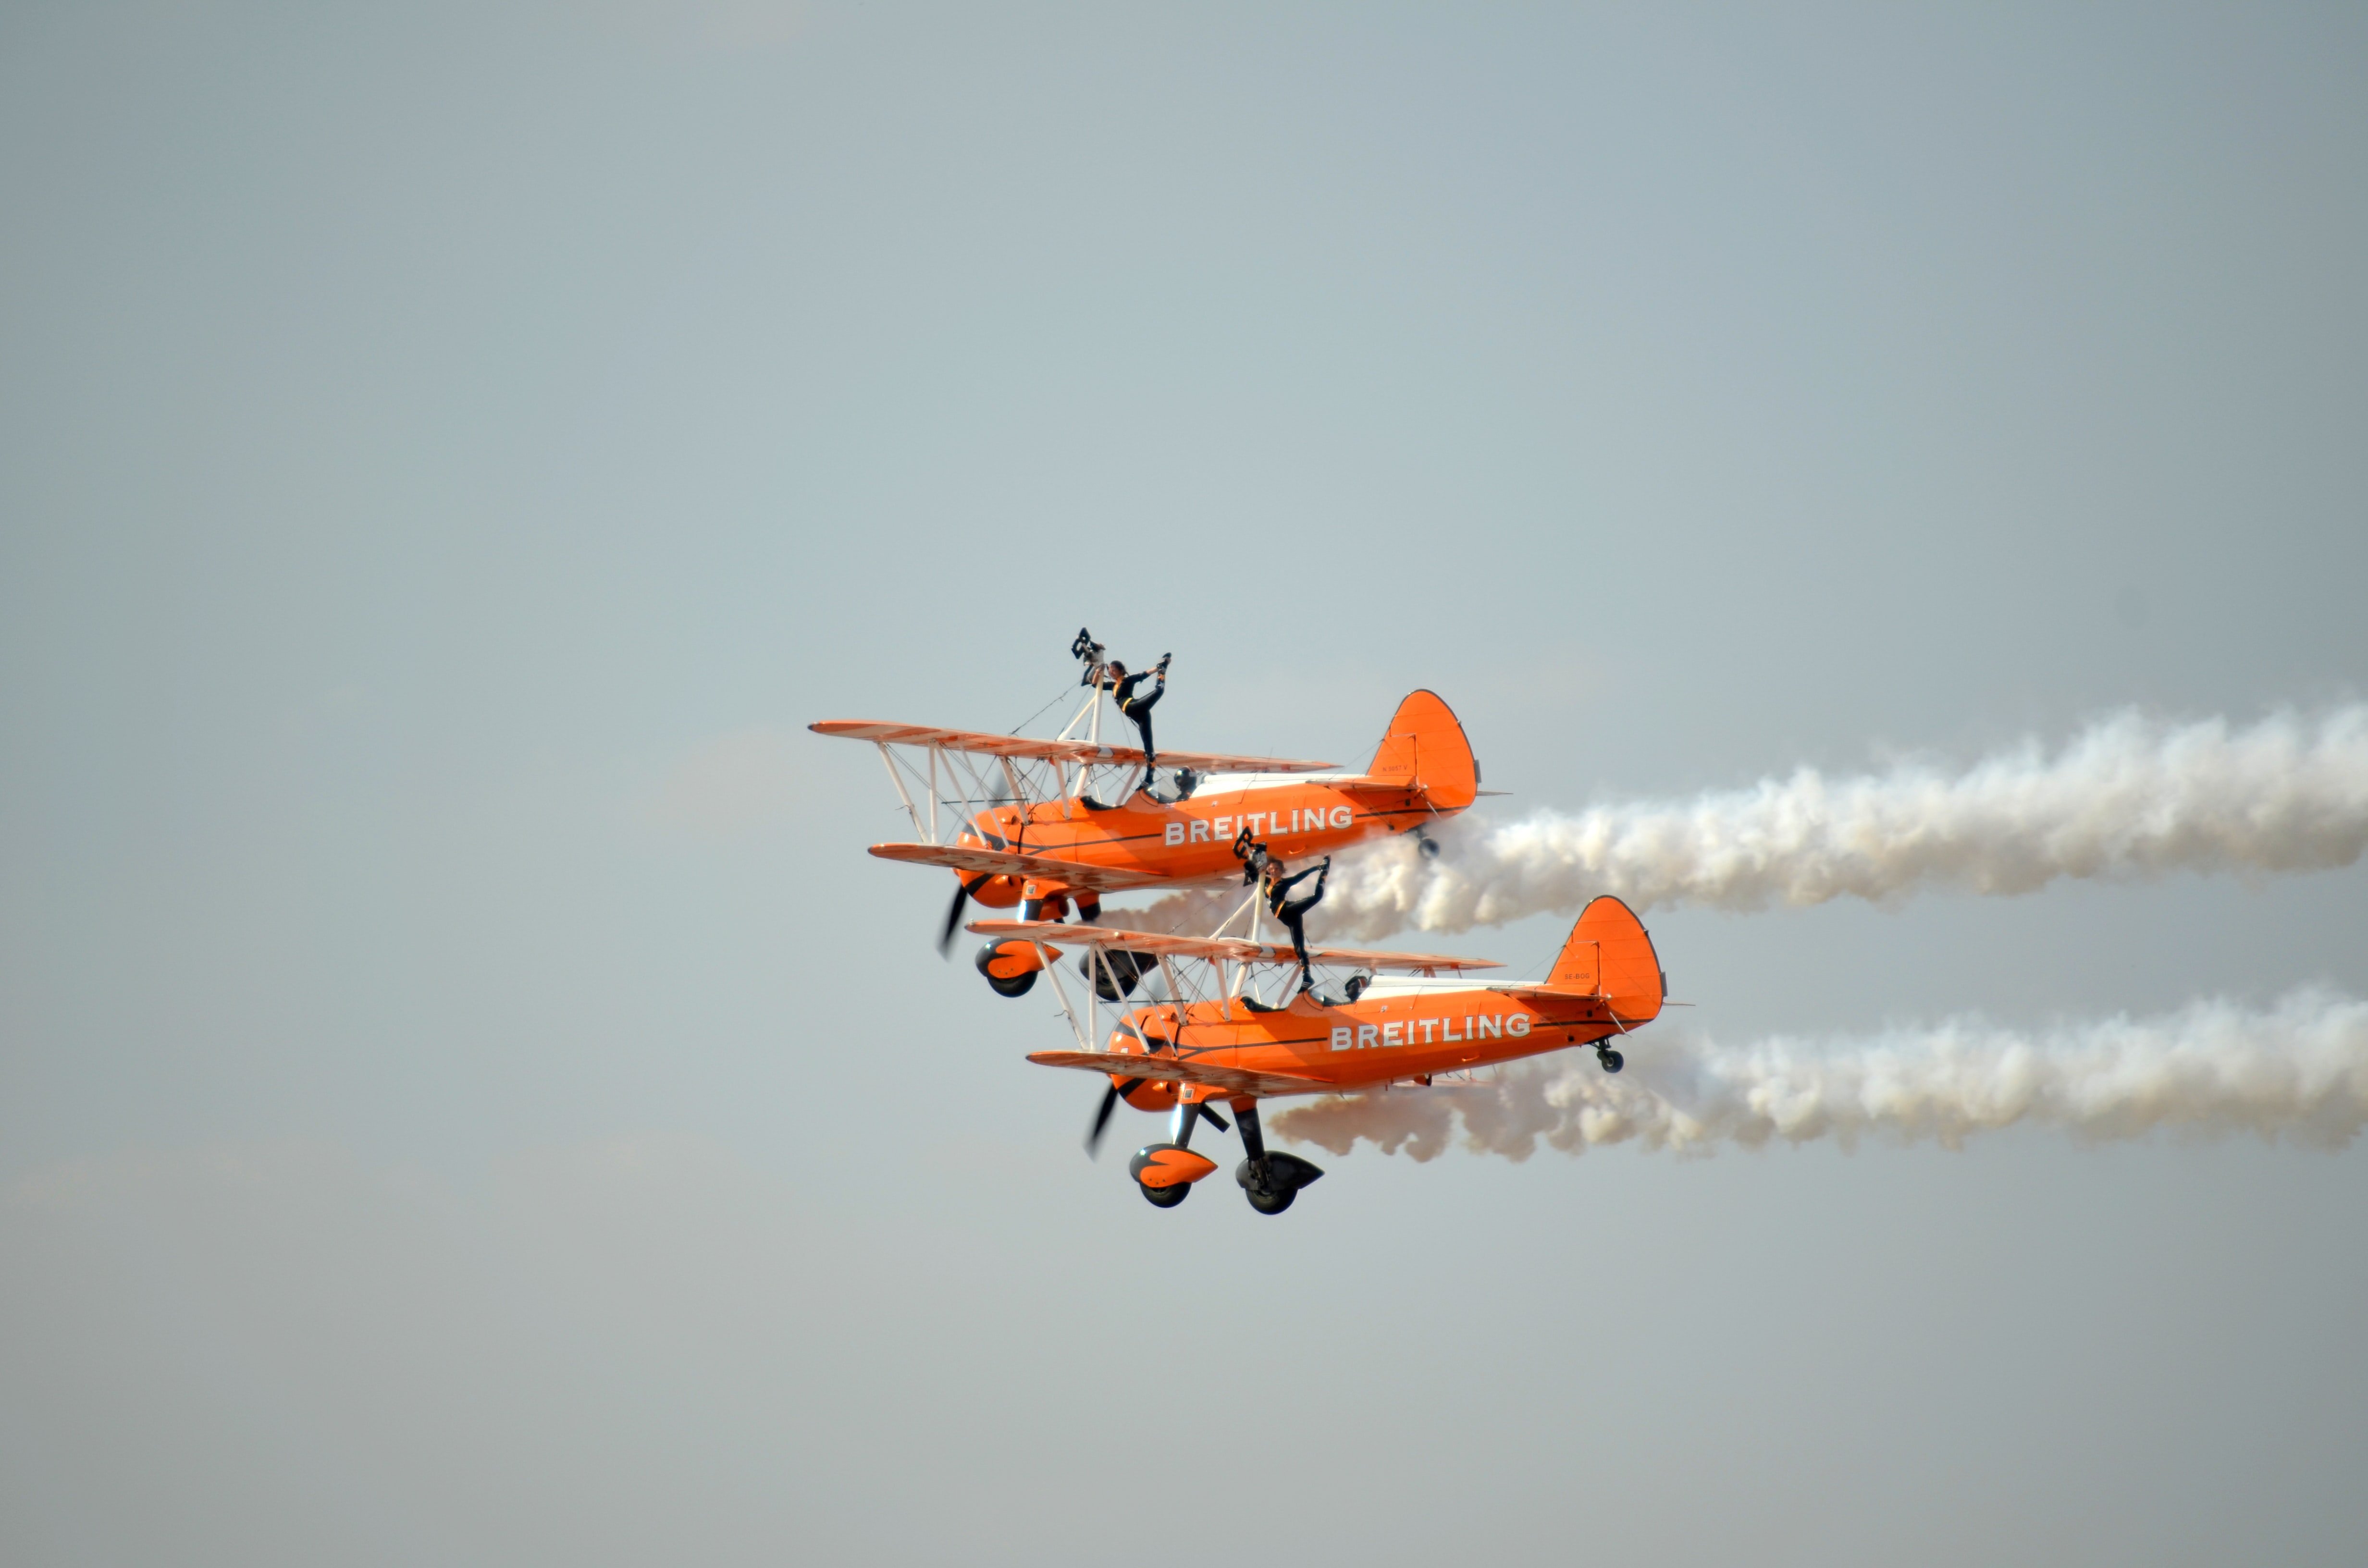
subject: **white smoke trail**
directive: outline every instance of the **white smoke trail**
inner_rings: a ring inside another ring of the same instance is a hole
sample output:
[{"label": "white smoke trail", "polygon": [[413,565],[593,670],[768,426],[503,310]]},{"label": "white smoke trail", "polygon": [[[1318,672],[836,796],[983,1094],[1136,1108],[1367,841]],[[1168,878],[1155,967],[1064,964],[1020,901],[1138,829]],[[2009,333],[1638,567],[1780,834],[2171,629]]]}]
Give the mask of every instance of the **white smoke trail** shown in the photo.
[{"label": "white smoke trail", "polygon": [[[1847,895],[1890,903],[1930,887],[2019,895],[2059,879],[2142,880],[2173,872],[2263,874],[2345,868],[2368,850],[2368,706],[2351,705],[2308,719],[2286,711],[2234,733],[2220,719],[2169,727],[2127,712],[2093,724],[2052,758],[2034,739],[1954,774],[1916,760],[1880,773],[1829,779],[1813,769],[1682,801],[1636,801],[1497,823],[1461,817],[1433,832],[1442,852],[1429,859],[1401,837],[1341,858],[1309,930],[1328,939],[1379,940],[1405,928],[1452,933],[1555,911],[1573,915],[1593,895],[1615,892],[1638,908],[1686,903],[1737,911],[1816,904]],[[1179,894],[1127,915],[1155,929],[1184,928],[1213,904],[1204,894]]]},{"label": "white smoke trail", "polygon": [[1460,1115],[1467,1148],[1525,1160],[1540,1141],[1570,1153],[1626,1141],[1682,1153],[1831,1139],[1848,1148],[1867,1138],[1958,1146],[1973,1134],[2024,1124],[2060,1128],[2088,1142],[2137,1138],[2160,1128],[2207,1138],[2243,1132],[2332,1150],[2350,1142],[2368,1122],[2368,1002],[2305,987],[2262,1012],[2208,999],[2166,1016],[2015,1030],[1969,1019],[1824,1044],[1781,1037],[1737,1048],[1679,1035],[1626,1041],[1627,1069],[1614,1077],[1583,1050],[1508,1069],[1498,1082],[1326,1097],[1276,1115],[1267,1125],[1275,1135],[1347,1153],[1358,1139],[1426,1161],[1446,1149]]}]

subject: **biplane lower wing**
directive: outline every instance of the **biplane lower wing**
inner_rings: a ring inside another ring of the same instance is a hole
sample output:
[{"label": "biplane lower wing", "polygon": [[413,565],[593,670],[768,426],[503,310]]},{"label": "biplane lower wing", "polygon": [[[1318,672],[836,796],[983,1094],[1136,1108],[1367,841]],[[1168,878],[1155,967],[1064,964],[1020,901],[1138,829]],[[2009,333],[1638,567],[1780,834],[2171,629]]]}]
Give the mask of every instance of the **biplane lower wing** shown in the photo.
[{"label": "biplane lower wing", "polygon": [[[1016,736],[876,722],[836,721],[809,724],[809,730],[824,735],[1008,758],[1099,766],[1133,766],[1145,760],[1141,749],[1081,740],[1041,740]],[[1292,774],[1331,771],[1339,767],[1337,763],[1239,755],[1161,750],[1161,766],[1205,774],[1269,773]]]},{"label": "biplane lower wing", "polygon": [[[995,939],[1018,938],[1058,946],[1101,946],[1152,956],[1242,963],[1297,963],[1294,949],[1288,944],[1263,943],[1234,938],[1193,938],[1091,925],[1018,921],[978,921],[968,926],[970,932]],[[1416,971],[1481,970],[1504,967],[1497,961],[1455,956],[1352,949],[1310,949],[1311,964]]]},{"label": "biplane lower wing", "polygon": [[1030,1053],[1028,1060],[1033,1063],[1108,1074],[1156,1082],[1182,1082],[1228,1094],[1261,1096],[1330,1092],[1336,1085],[1313,1078],[1253,1071],[1162,1055],[1149,1056],[1133,1053],[1070,1051]]},{"label": "biplane lower wing", "polygon": [[1148,872],[1088,865],[1053,858],[976,847],[905,843],[891,843],[872,846],[869,853],[883,859],[944,868],[973,875],[989,874],[1049,883],[1077,891],[1110,892],[1157,886],[1177,886],[1177,880]]}]

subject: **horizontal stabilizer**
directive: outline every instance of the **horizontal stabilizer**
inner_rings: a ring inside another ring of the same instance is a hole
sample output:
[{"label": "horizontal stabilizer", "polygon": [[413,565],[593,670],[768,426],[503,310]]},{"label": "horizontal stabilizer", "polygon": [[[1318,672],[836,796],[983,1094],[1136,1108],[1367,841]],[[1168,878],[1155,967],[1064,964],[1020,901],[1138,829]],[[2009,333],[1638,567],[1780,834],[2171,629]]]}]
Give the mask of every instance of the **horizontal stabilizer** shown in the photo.
[{"label": "horizontal stabilizer", "polygon": [[1557,1017],[1573,1016],[1573,1004],[1578,1004],[1575,1020],[1583,1025],[1590,1022],[1611,1025],[1624,1032],[1647,1021],[1656,1014],[1632,1015],[1615,1006],[1612,999],[1589,992],[1551,985],[1532,984],[1489,984],[1483,989],[1513,1000],[1554,1006]]},{"label": "horizontal stabilizer", "polygon": [[[1097,946],[1152,956],[1246,963],[1298,964],[1292,946],[1230,938],[1194,938],[1081,924],[986,920],[971,923],[969,931],[993,939],[1019,938],[1058,947]],[[1310,949],[1311,964],[1365,968],[1376,971],[1445,971],[1501,968],[1496,960],[1454,956],[1352,949]]]}]

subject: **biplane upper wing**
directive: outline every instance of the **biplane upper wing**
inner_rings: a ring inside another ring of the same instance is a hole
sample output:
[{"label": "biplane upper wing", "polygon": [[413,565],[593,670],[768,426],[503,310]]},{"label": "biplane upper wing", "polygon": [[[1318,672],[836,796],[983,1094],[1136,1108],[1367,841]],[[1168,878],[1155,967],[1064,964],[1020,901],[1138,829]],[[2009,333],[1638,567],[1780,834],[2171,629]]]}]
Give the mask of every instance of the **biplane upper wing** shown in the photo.
[{"label": "biplane upper wing", "polygon": [[877,858],[907,863],[941,867],[971,874],[994,874],[1057,884],[1074,890],[1108,892],[1157,886],[1178,886],[1175,880],[1146,871],[1092,866],[1066,860],[977,847],[904,843],[873,845],[869,852]]},{"label": "biplane upper wing", "polygon": [[[808,729],[821,734],[892,744],[923,746],[1008,758],[1092,765],[1139,765],[1144,760],[1142,750],[1080,740],[1048,740],[887,722],[836,721],[813,723]],[[1164,750],[1159,754],[1163,766],[1190,768],[1202,774],[1258,772],[1306,773],[1337,769],[1338,763],[1224,754]]]},{"label": "biplane upper wing", "polygon": [[[967,927],[971,932],[996,939],[1015,937],[1057,946],[1103,946],[1156,957],[1200,959],[1217,961],[1297,963],[1294,949],[1288,944],[1261,943],[1234,938],[1193,938],[1089,925],[1046,922],[977,921]],[[1460,971],[1504,967],[1495,960],[1455,956],[1333,949],[1310,949],[1311,963],[1406,971]]]},{"label": "biplane upper wing", "polygon": [[1122,1052],[1063,1051],[1030,1053],[1028,1060],[1038,1064],[1090,1071],[1162,1082],[1183,1082],[1232,1094],[1265,1096],[1332,1091],[1335,1085],[1320,1080],[1214,1064],[1200,1060]]}]

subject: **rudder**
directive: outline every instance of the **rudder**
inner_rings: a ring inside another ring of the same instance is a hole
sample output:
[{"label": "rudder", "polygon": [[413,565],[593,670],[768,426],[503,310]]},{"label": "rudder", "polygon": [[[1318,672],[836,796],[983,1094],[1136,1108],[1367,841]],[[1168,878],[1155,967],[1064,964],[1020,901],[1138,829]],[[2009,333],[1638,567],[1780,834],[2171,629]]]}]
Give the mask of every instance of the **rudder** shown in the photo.
[{"label": "rudder", "polygon": [[1445,702],[1429,690],[1418,690],[1408,695],[1398,707],[1366,772],[1370,778],[1393,781],[1402,780],[1424,792],[1432,809],[1444,812],[1460,811],[1470,805],[1478,794],[1479,767],[1462,726]]},{"label": "rudder", "polygon": [[1636,915],[1619,898],[1606,894],[1591,901],[1581,913],[1545,983],[1551,988],[1603,995],[1616,1017],[1630,1027],[1657,1017],[1664,1002],[1666,984],[1650,937]]}]

